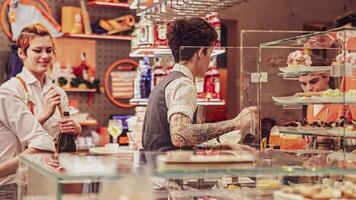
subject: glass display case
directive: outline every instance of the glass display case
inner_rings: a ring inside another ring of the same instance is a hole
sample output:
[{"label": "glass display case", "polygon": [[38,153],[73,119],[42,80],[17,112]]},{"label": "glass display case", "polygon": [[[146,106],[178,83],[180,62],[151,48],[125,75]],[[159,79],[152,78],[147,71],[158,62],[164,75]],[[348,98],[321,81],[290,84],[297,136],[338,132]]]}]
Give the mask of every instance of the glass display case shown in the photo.
[{"label": "glass display case", "polygon": [[[355,29],[338,29],[325,32],[309,34],[262,44],[250,54],[243,54],[250,57],[251,69],[242,70],[246,85],[245,93],[252,99],[243,103],[240,109],[250,106],[257,106],[258,122],[256,127],[251,119],[241,118],[251,121],[251,128],[246,131],[252,135],[255,145],[248,146],[241,144],[244,133],[230,132],[214,140],[198,145],[189,151],[142,152],[147,163],[139,163],[124,157],[112,157],[98,156],[93,159],[89,157],[75,158],[60,155],[60,164],[65,170],[59,172],[51,156],[46,154],[21,156],[19,183],[21,183],[21,171],[27,168],[27,183],[19,188],[24,197],[52,195],[55,199],[65,199],[68,192],[65,184],[75,184],[68,189],[73,191],[77,187],[83,192],[83,186],[90,187],[90,192],[84,193],[94,199],[118,199],[120,194],[113,192],[127,185],[125,192],[140,185],[145,196],[135,197],[129,199],[230,199],[243,200],[256,199],[293,200],[316,199],[356,199],[356,154],[354,154],[354,137],[353,103],[353,73],[355,65],[354,46]],[[210,78],[203,95],[212,101],[218,86],[215,73],[208,73],[206,78]],[[235,59],[242,48],[225,48],[228,59],[230,55]],[[318,77],[318,81],[325,81],[322,89],[318,90],[311,88],[315,82],[314,76]],[[266,128],[262,123],[265,118],[273,119],[277,126]],[[142,181],[125,181],[128,175],[138,175]],[[307,111],[312,108],[325,114],[315,118],[317,112]],[[312,75],[312,79],[304,80]],[[201,72],[195,71],[194,76]]]},{"label": "glass display case", "polygon": [[[156,167],[152,175],[165,179],[174,183],[169,189],[169,193],[173,199],[192,199],[196,198],[227,199],[303,199],[303,195],[307,194],[298,192],[299,188],[306,187],[311,187],[308,196],[318,199],[316,195],[323,193],[325,199],[338,198],[345,198],[348,196],[337,195],[331,196],[330,190],[334,191],[334,184],[339,187],[335,192],[344,192],[346,185],[350,186],[351,193],[355,191],[354,179],[356,170],[351,168],[342,168],[336,165],[322,167],[311,164],[317,160],[322,160],[325,153],[314,151],[289,151],[273,150],[260,152],[249,158],[247,151],[234,149],[234,151],[197,151],[193,154],[178,152],[159,155],[156,160]],[[328,155],[325,159],[331,159],[332,155]]]},{"label": "glass display case", "polygon": [[[322,192],[330,196],[330,190],[336,185],[340,194],[332,197],[352,197],[356,187],[354,183],[356,176],[356,168],[344,168],[339,166],[337,161],[328,166],[318,166],[318,163],[334,160],[341,153],[336,153],[328,155],[321,151],[299,151],[275,150],[253,152],[238,145],[231,145],[232,150],[213,150],[197,149],[193,151],[155,152],[144,152],[148,162],[135,169],[134,164],[122,165],[123,160],[105,156],[98,156],[94,158],[86,156],[79,159],[75,157],[61,159],[60,163],[69,161],[70,165],[60,164],[65,168],[59,171],[47,164],[50,154],[26,155],[21,157],[21,169],[27,168],[27,184],[20,187],[20,193],[24,199],[112,199],[116,199],[124,194],[130,199],[192,199],[196,198],[229,199],[280,199],[293,198],[284,192],[298,193],[300,188],[313,186],[313,190],[309,190],[310,196],[316,195]],[[346,160],[355,159],[354,155],[342,153]],[[149,177],[144,169],[149,169]],[[113,165],[117,170],[113,173]],[[105,172],[102,166],[105,162]],[[293,199],[303,199],[299,196]]]},{"label": "glass display case", "polygon": [[[335,194],[335,190],[339,194],[341,188],[350,183],[347,182],[345,176],[352,174],[355,168],[355,139],[356,135],[355,126],[356,113],[354,105],[356,101],[354,94],[355,88],[356,28],[340,28],[322,32],[317,32],[260,44],[258,55],[258,70],[256,75],[258,84],[257,97],[260,126],[258,131],[260,150],[269,147],[275,149],[279,152],[306,152],[314,154],[298,166],[312,168],[320,181],[325,182],[320,179],[320,174],[327,171],[328,177],[334,180],[336,174],[345,174],[338,178],[345,181],[341,183],[329,183],[329,192],[334,194],[340,198],[356,198],[354,197],[341,197]],[[289,184],[288,188],[274,193],[278,196],[290,194],[298,194],[302,196],[317,199],[317,195],[307,194],[296,190],[300,185]],[[272,121],[276,124],[271,130],[263,133],[265,119]],[[281,62],[271,62],[271,57],[278,57]],[[304,186],[305,180],[299,180],[298,184]],[[315,180],[310,188],[317,187]],[[327,195],[323,198],[332,198],[332,195]],[[335,172],[330,171],[333,167]],[[342,187],[337,184],[344,184]],[[298,199],[298,197],[290,199]]]},{"label": "glass display case", "polygon": [[[327,149],[352,151],[355,145],[354,140],[356,133],[354,127],[356,116],[354,105],[355,101],[354,90],[355,84],[354,77],[356,41],[356,29],[350,28],[341,28],[323,32],[319,32],[261,44],[259,51],[259,73],[266,76],[267,81],[259,81],[259,89],[258,96],[260,118],[270,118],[276,121],[278,125],[271,131],[274,133],[291,134],[278,139],[278,134],[273,134],[269,137],[264,135],[268,142],[272,138],[272,144],[276,138],[282,148],[293,149]],[[270,63],[268,58],[272,55],[277,55],[285,60],[280,63]],[[288,140],[285,147],[284,139]],[[288,111],[288,115],[283,114]]]},{"label": "glass display case", "polygon": [[[72,199],[72,200],[79,199],[118,199],[118,197],[133,199],[144,199],[142,198],[152,199],[150,191],[146,192],[148,184],[144,170],[140,172],[141,169],[133,162],[133,154],[126,151],[121,151],[113,155],[81,154],[60,154],[56,157],[52,154],[46,154],[24,155],[20,156],[20,166],[17,173],[18,193],[19,199],[35,200],[44,199],[49,200]],[[137,193],[133,192],[139,187],[142,193]],[[115,194],[117,197],[111,197],[110,194]]]},{"label": "glass display case", "polygon": [[[355,122],[352,118],[353,106],[353,66],[355,66],[354,29],[344,28],[325,32],[311,33],[271,42],[262,43],[259,48],[245,50],[244,58],[251,58],[243,61],[250,63],[250,68],[241,70],[241,75],[245,78],[240,80],[245,89],[240,110],[248,106],[258,105],[258,127],[249,129],[249,133],[257,137],[257,145],[258,151],[253,154],[254,159],[252,162],[244,157],[248,152],[234,149],[234,156],[226,156],[225,153],[210,151],[196,152],[190,155],[184,153],[173,156],[167,154],[157,158],[157,175],[172,179],[183,179],[182,185],[189,185],[193,178],[197,187],[204,189],[204,183],[211,184],[211,179],[215,180],[204,197],[217,197],[212,194],[212,189],[216,190],[216,195],[235,186],[239,191],[235,198],[227,197],[225,199],[302,199],[307,198],[316,199],[320,198],[331,199],[353,198],[356,191],[354,183],[349,180],[354,178],[356,156],[353,152],[355,146],[354,129]],[[251,194],[244,195],[245,184],[232,184],[237,177],[250,179],[249,186]],[[263,123],[266,118],[275,122],[276,126],[266,131]],[[230,147],[234,148],[239,145],[236,138],[230,138]],[[228,178],[230,187],[220,185],[221,178]],[[231,51],[238,52],[236,48],[226,48],[227,56]],[[175,193],[180,197],[188,199],[193,198],[193,194],[188,198]],[[265,193],[265,187],[273,190]],[[302,192],[307,188],[311,189],[307,192]],[[248,101],[245,97],[251,97]]]}]

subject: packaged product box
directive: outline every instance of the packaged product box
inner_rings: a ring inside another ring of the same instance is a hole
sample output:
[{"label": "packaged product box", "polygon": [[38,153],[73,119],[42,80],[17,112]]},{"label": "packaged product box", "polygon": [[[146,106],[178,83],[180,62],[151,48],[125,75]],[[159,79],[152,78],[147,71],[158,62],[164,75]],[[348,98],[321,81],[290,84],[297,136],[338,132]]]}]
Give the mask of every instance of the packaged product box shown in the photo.
[{"label": "packaged product box", "polygon": [[63,6],[62,9],[61,17],[62,29],[63,33],[70,33],[74,34],[79,33],[83,33],[82,21],[81,12],[81,8],[77,7],[69,6]]}]

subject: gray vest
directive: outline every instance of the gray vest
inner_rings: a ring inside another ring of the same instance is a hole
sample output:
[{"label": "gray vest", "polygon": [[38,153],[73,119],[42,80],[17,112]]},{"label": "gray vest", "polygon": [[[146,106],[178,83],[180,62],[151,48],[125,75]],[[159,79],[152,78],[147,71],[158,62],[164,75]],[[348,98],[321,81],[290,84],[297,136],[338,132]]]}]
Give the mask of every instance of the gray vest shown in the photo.
[{"label": "gray vest", "polygon": [[[167,118],[167,113],[168,109],[166,105],[165,96],[165,90],[168,84],[174,80],[185,76],[182,72],[174,71],[169,74],[154,88],[149,97],[148,103],[143,126],[142,141],[143,147],[145,151],[165,151],[177,149],[171,142],[170,129],[170,125]],[[192,123],[195,123],[196,113]]]}]

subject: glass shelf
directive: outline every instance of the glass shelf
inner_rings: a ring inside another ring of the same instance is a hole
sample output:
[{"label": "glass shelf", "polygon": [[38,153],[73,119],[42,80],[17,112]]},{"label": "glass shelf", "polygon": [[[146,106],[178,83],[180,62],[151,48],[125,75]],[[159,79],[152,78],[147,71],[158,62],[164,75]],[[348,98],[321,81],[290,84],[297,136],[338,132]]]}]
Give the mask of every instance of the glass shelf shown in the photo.
[{"label": "glass shelf", "polygon": [[[84,180],[100,181],[106,178],[118,178],[124,174],[132,172],[132,165],[125,161],[119,160],[118,161],[118,157],[111,157],[112,162],[117,162],[122,164],[118,164],[118,168],[117,173],[109,174],[92,173],[91,175],[84,175],[80,174],[68,173],[61,171],[57,171],[51,168],[46,164],[46,160],[53,158],[53,154],[47,154],[43,153],[41,154],[34,154],[20,155],[20,162],[34,170],[38,173],[44,175],[42,176],[53,178],[62,183],[75,182],[86,181]],[[72,164],[76,161],[73,159]]]},{"label": "glass shelf", "polygon": [[291,96],[288,96],[284,97],[272,97],[273,100],[276,105],[301,105],[320,104],[356,104],[356,97],[299,97]]},{"label": "glass shelf", "polygon": [[279,133],[284,134],[299,135],[318,136],[334,137],[341,138],[345,138],[356,139],[356,131],[352,130],[348,130],[341,128],[331,128],[311,127],[285,127],[277,126]]},{"label": "glass shelf", "polygon": [[307,67],[301,70],[293,70],[293,71],[288,69],[288,67],[283,67],[279,68],[280,71],[281,72],[276,75],[283,77],[284,79],[297,78],[303,75],[305,75],[311,73],[330,73],[331,67],[332,66],[310,66],[312,67]]},{"label": "glass shelf", "polygon": [[[143,57],[147,56],[150,57],[154,57],[158,55],[171,55],[172,52],[171,51],[168,47],[143,47],[141,48],[133,49],[130,54],[129,56],[132,57]],[[211,55],[212,57],[220,55],[225,53],[225,49],[221,48],[214,48],[212,53]]]},{"label": "glass shelf", "polygon": [[[197,105],[200,106],[220,106],[225,105],[225,101],[223,100],[208,100],[198,99],[197,101]],[[133,105],[147,105],[148,103],[148,99],[142,99],[132,98],[134,99],[130,99],[130,104]]]},{"label": "glass shelf", "polygon": [[[334,39],[342,41],[346,41],[348,38],[352,37],[356,37],[355,33],[356,29],[356,28],[349,28],[341,27],[343,28],[339,28],[328,30],[329,31],[316,32],[299,36],[274,41],[270,42],[262,43],[260,45],[261,48],[292,48],[290,47],[304,49],[302,48],[307,48],[309,47],[305,45],[308,41],[309,40],[314,39],[317,37],[325,37]],[[340,48],[338,47],[325,47],[321,44],[314,47],[324,49],[331,49]]]},{"label": "glass shelf", "polygon": [[[273,151],[267,156],[262,153],[257,155],[262,162],[270,159],[271,165],[267,167],[260,166],[256,163],[248,166],[229,164],[230,163],[216,164],[205,164],[197,168],[190,164],[176,165],[167,166],[167,164],[163,165],[155,161],[150,163],[148,167],[144,165],[134,167],[132,161],[126,161],[117,156],[95,156],[98,158],[103,158],[110,159],[110,162],[116,162],[118,166],[118,170],[112,174],[100,175],[100,173],[94,173],[91,175],[84,175],[71,173],[59,172],[51,169],[44,164],[44,160],[52,156],[51,154],[42,154],[20,155],[20,162],[41,174],[47,177],[53,178],[62,183],[78,182],[87,180],[96,181],[100,181],[108,178],[112,179],[119,178],[125,175],[130,174],[144,173],[146,168],[150,169],[151,175],[169,179],[186,178],[211,178],[235,176],[247,177],[266,176],[321,176],[333,174],[335,175],[356,174],[356,168],[345,168],[336,166],[314,167],[302,167],[296,164],[300,158],[288,157],[284,158],[282,155],[287,155],[281,151]],[[332,153],[332,156],[336,156],[342,158],[350,158],[354,159],[355,155],[354,154]],[[150,152],[151,155],[157,156],[163,153],[157,153]],[[273,159],[279,159],[280,164],[274,163]],[[73,160],[72,163],[79,163]],[[317,155],[317,153],[312,153],[313,155]],[[290,154],[298,152],[297,151],[290,153]],[[289,165],[293,163],[296,165]]]},{"label": "glass shelf", "polygon": [[168,179],[187,178],[213,178],[235,176],[247,177],[266,176],[325,176],[333,174],[338,175],[343,175],[356,174],[356,169],[349,169],[336,167],[314,168],[309,168],[294,166],[282,166],[284,167],[264,168],[256,168],[252,167],[248,168],[232,168],[226,167],[219,169],[208,169],[210,168],[202,169],[188,169],[166,170],[158,170],[152,173],[153,175]]},{"label": "glass shelf", "polygon": [[[215,163],[187,164],[186,161],[179,163],[165,163],[160,159],[157,158],[153,168],[152,175],[169,179],[189,179],[229,177],[246,177],[269,176],[319,176],[356,174],[356,168],[351,168],[339,167],[345,158],[353,160],[355,163],[355,154],[336,152],[332,152],[304,151],[304,152],[295,150],[289,152],[281,150],[272,150],[264,152],[258,152],[256,156],[259,161],[250,164],[238,163]],[[330,166],[304,165],[311,157],[321,159],[321,157],[337,159],[338,163],[327,164]],[[152,157],[158,157],[163,155],[155,155],[151,152],[147,158]]]}]

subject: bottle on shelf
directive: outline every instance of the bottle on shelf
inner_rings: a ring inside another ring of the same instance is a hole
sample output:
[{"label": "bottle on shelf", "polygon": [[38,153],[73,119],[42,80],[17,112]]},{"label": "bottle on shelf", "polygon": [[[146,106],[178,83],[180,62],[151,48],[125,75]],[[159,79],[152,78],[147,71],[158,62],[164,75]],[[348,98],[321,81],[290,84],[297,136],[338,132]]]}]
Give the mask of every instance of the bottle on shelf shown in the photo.
[{"label": "bottle on shelf", "polygon": [[158,57],[156,62],[155,65],[153,76],[154,76],[154,86],[156,86],[167,74],[166,70],[163,68],[162,63],[162,57]]},{"label": "bottle on shelf", "polygon": [[204,89],[204,77],[200,77],[196,76],[194,80],[195,80],[195,84],[197,92],[197,98],[200,99],[201,99],[205,98]]},{"label": "bottle on shelf", "polygon": [[88,71],[89,71],[89,67],[86,62],[86,53],[84,52],[80,55],[81,57],[81,62],[79,66],[75,67],[73,67],[73,74],[77,77],[81,77],[86,80],[89,80],[89,76]]},{"label": "bottle on shelf", "polygon": [[132,116],[129,115],[123,115],[121,119],[122,120],[122,124],[123,130],[122,128],[122,133],[119,137],[119,141],[118,141],[120,145],[124,146],[128,146],[129,145],[129,141],[128,136],[127,134],[129,130],[128,129],[128,124],[127,120]]},{"label": "bottle on shelf", "polygon": [[138,36],[138,27],[136,23],[133,33],[130,35],[132,36],[131,45],[131,49],[137,49],[138,47],[138,42],[139,44],[138,39],[139,41]]},{"label": "bottle on shelf", "polygon": [[[76,145],[75,140],[73,135],[63,132],[61,132],[58,139],[57,148],[56,146],[57,150],[58,153],[69,152],[76,152]],[[66,118],[70,118],[69,112],[65,111],[64,113],[63,111],[63,117]]]},{"label": "bottle on shelf", "polygon": [[167,74],[168,74],[173,70],[174,64],[174,59],[172,56],[169,61],[169,66],[167,68]]},{"label": "bottle on shelf", "polygon": [[211,62],[209,64],[208,70],[205,74],[204,79],[204,90],[205,98],[208,99],[220,99],[220,75],[218,69],[217,70],[216,58],[213,58]]},{"label": "bottle on shelf", "polygon": [[218,39],[218,44],[216,45],[220,46],[221,38],[221,22],[219,18],[218,17],[218,13],[215,12],[211,14],[206,16],[207,21],[212,25],[217,33],[218,36],[217,41]]},{"label": "bottle on shelf", "polygon": [[155,23],[154,28],[154,40],[155,46],[160,47],[167,47],[168,45],[167,32],[167,28],[168,24],[167,22],[159,21]]},{"label": "bottle on shelf", "polygon": [[134,80],[134,98],[137,99],[141,98],[140,84],[141,80],[141,66],[145,65],[143,60],[139,60],[139,66],[137,68],[136,72],[136,76]]},{"label": "bottle on shelf", "polygon": [[81,7],[81,11],[83,23],[84,31],[85,34],[92,34],[92,30],[90,20],[89,14],[86,8],[86,6],[84,0],[81,0],[80,3]]},{"label": "bottle on shelf", "polygon": [[144,61],[142,66],[140,66],[141,68],[140,88],[140,92],[141,98],[148,98],[150,94],[152,85],[152,69],[149,62],[149,57],[144,57]]},{"label": "bottle on shelf", "polygon": [[67,63],[63,73],[65,74],[64,78],[65,77],[67,81],[66,87],[70,88],[68,87],[70,87],[70,82],[71,82],[74,77],[75,79],[74,72],[74,68],[68,63]]},{"label": "bottle on shelf", "polygon": [[143,15],[138,25],[138,39],[139,37],[138,43],[139,47],[152,47],[154,44],[154,40],[153,25],[151,21],[149,20]]}]

